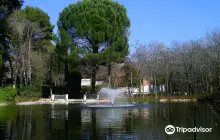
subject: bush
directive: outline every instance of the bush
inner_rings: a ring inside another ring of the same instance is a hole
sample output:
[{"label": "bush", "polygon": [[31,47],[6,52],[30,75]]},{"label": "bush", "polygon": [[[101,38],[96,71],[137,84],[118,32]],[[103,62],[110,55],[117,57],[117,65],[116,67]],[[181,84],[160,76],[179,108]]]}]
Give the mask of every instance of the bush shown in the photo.
[{"label": "bush", "polygon": [[16,100],[18,102],[27,102],[34,101],[38,101],[42,98],[33,97],[29,97],[24,96],[20,97],[17,97]]},{"label": "bush", "polygon": [[[90,93],[92,89],[91,86],[81,86],[81,92],[83,93],[87,93],[85,92]],[[95,90],[96,92],[96,93],[101,90],[101,88],[105,87],[105,85],[97,85]]]},{"label": "bush", "polygon": [[91,87],[89,86],[81,86],[81,92],[83,93],[90,92],[91,91]]},{"label": "bush", "polygon": [[160,99],[158,98],[131,98],[131,97],[127,99],[130,103],[134,102],[139,103],[146,103],[159,102]]},{"label": "bush", "polygon": [[17,101],[15,100],[17,95],[17,90],[15,89],[11,86],[6,86],[8,87],[0,88],[0,101],[8,103],[14,103]]},{"label": "bush", "polygon": [[58,95],[62,95],[66,94],[66,88],[63,86],[53,86],[52,89],[53,94]]},{"label": "bush", "polygon": [[42,95],[41,88],[33,85],[28,85],[30,86],[26,86],[21,89],[21,93],[20,94],[21,96],[30,97],[41,97]]}]

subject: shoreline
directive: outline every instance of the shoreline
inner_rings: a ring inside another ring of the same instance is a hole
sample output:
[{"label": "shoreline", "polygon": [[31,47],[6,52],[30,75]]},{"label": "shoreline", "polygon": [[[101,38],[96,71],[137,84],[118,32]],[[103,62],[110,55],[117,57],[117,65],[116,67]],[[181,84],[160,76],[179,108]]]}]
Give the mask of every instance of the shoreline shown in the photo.
[{"label": "shoreline", "polygon": [[[52,101],[49,99],[40,99],[42,100],[34,101],[30,101],[18,102],[14,105],[33,105],[50,104],[76,104],[83,103],[83,100],[81,99],[71,99],[67,101],[63,100],[60,100]],[[143,102],[143,104],[146,103],[157,103],[160,102],[159,103],[176,102],[197,102],[197,99],[159,99],[159,101],[152,102]],[[99,100],[93,99],[89,99],[85,101],[87,102],[85,103],[91,103],[89,104],[96,103],[107,103],[110,101],[108,100]],[[10,105],[5,103],[0,103],[0,106]]]}]

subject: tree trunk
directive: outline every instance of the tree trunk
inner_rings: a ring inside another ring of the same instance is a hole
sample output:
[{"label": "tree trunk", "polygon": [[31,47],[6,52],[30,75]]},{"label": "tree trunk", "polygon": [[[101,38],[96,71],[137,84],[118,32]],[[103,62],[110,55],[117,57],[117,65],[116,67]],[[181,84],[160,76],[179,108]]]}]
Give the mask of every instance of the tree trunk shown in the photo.
[{"label": "tree trunk", "polygon": [[170,85],[170,94],[173,95],[173,85],[171,80]]},{"label": "tree trunk", "polygon": [[130,76],[131,80],[130,86],[128,86],[129,88],[129,94],[133,95],[132,94],[132,93],[131,89],[133,88],[133,79],[132,70],[130,70],[131,74],[131,78]]},{"label": "tree trunk", "polygon": [[110,88],[111,84],[111,70],[112,68],[111,61],[108,66],[108,88]]},{"label": "tree trunk", "polygon": [[169,92],[169,77],[168,66],[167,64],[166,71],[166,85],[165,83],[166,87],[165,89],[167,90],[165,91],[168,96]]},{"label": "tree trunk", "polygon": [[64,68],[65,82],[66,83],[65,86],[65,91],[68,92],[64,94],[69,94],[69,82],[68,77],[69,73],[68,68],[68,62],[66,58],[65,62],[65,66],[64,67],[66,68]]},{"label": "tree trunk", "polygon": [[52,88],[50,86],[50,96],[51,98],[53,93],[52,92]]},{"label": "tree trunk", "polygon": [[11,78],[14,79],[14,69],[13,68],[11,59],[9,59],[10,71]]},{"label": "tree trunk", "polygon": [[95,94],[96,90],[95,92],[96,82],[96,77],[97,69],[95,64],[93,64],[92,69],[92,77],[91,82],[92,92],[91,90],[92,94]]},{"label": "tree trunk", "polygon": [[[96,61],[98,60],[92,60],[92,74],[91,83],[92,91],[91,91],[94,95],[96,91],[95,92],[96,85],[96,81],[97,67],[97,62]],[[93,46],[93,53],[96,54],[98,53],[98,45],[94,43]]]},{"label": "tree trunk", "polygon": [[206,94],[211,92],[210,91],[209,88],[210,90],[209,85],[208,77],[206,77]]},{"label": "tree trunk", "polygon": [[131,80],[131,84],[130,82],[132,88],[133,86],[133,80],[132,69],[131,72],[131,78],[130,76]]},{"label": "tree trunk", "polygon": [[111,82],[111,76],[109,74],[108,79],[108,88],[110,88]]},{"label": "tree trunk", "polygon": [[157,75],[155,73],[155,83],[156,93],[155,91],[156,95],[156,99],[158,95],[157,96],[158,92],[157,94]]},{"label": "tree trunk", "polygon": [[141,78],[141,71],[139,70],[140,75],[139,82],[139,94],[141,94],[141,87],[142,83]]},{"label": "tree trunk", "polygon": [[24,77],[23,75],[24,79],[24,83],[26,87],[27,85],[27,80],[28,82],[27,77],[27,75],[25,71],[24,73]]},{"label": "tree trunk", "polygon": [[16,88],[17,77],[15,76],[13,76],[13,88]]},{"label": "tree trunk", "polygon": [[19,90],[21,90],[23,83],[23,78],[22,74],[20,74],[19,79]]},{"label": "tree trunk", "polygon": [[31,53],[31,40],[29,40],[28,51],[28,72],[27,73],[28,77],[27,75],[28,79],[28,83],[32,82],[31,81],[31,70],[32,72],[31,63],[31,55],[30,57]]}]

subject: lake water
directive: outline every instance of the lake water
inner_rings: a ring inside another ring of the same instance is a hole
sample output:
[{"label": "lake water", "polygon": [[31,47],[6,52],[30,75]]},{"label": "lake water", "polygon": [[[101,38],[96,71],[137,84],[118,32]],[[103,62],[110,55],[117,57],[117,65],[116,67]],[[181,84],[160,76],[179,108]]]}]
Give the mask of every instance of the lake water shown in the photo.
[{"label": "lake water", "polygon": [[0,107],[0,140],[78,140],[82,139],[87,140],[91,139],[94,140],[192,140],[194,136],[193,132],[189,133],[175,133],[171,135],[167,135],[164,130],[167,125],[171,124],[176,127],[183,127],[190,128],[194,127],[194,120],[196,120],[196,127],[212,128],[212,132],[208,133],[196,133],[197,140],[216,140],[220,139],[220,125],[218,117],[213,112],[207,104],[197,104],[198,108],[196,112],[196,118],[193,107],[194,107],[195,103],[166,103],[164,104],[150,104],[143,106],[129,108],[88,108],[73,104],[65,105],[43,105],[21,106],[6,106]]}]

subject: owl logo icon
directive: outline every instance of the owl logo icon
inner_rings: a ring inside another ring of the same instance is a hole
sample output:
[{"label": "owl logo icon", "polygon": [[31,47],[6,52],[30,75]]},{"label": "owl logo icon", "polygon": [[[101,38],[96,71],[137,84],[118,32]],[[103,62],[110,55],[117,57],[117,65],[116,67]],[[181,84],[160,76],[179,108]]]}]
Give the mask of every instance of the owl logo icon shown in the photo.
[{"label": "owl logo icon", "polygon": [[169,135],[170,135],[174,134],[175,130],[175,127],[172,125],[167,125],[165,128],[165,132]]}]

